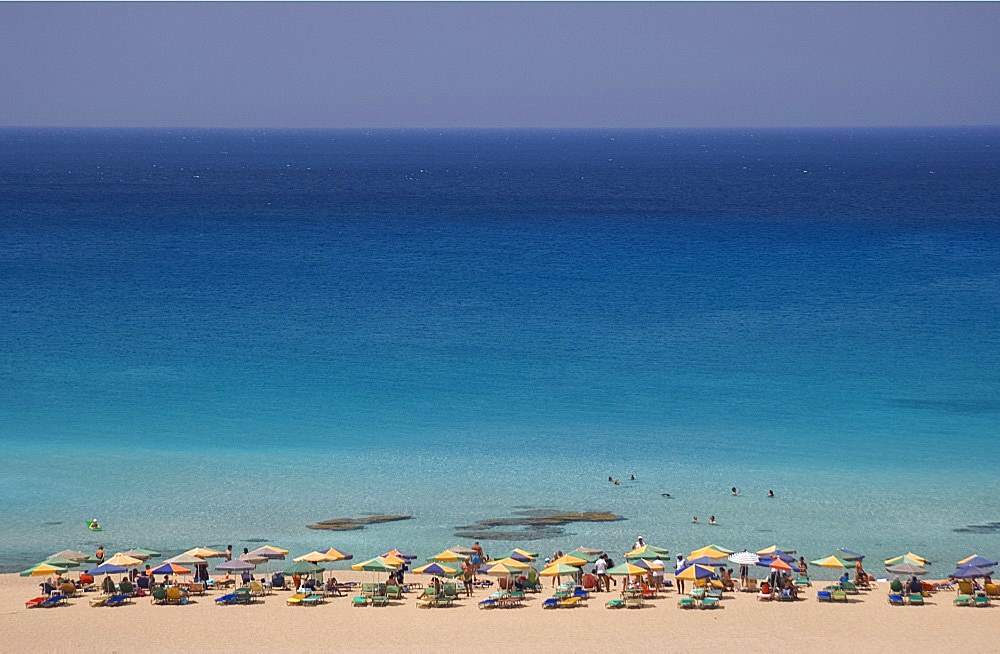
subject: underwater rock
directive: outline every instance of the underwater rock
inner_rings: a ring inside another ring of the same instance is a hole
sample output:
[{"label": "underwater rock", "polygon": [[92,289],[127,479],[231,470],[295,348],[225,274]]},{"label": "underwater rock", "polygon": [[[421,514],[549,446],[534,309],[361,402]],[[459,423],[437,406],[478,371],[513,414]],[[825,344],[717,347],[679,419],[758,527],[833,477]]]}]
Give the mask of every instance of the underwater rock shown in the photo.
[{"label": "underwater rock", "polygon": [[376,515],[360,518],[340,518],[321,521],[307,526],[310,529],[341,531],[346,531],[363,529],[366,525],[412,519],[411,515]]}]

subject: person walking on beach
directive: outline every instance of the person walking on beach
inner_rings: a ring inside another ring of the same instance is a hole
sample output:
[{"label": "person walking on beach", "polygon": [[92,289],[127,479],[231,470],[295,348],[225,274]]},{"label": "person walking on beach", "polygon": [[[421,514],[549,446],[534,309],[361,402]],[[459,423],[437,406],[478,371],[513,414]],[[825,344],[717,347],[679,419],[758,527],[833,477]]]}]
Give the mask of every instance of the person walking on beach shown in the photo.
[{"label": "person walking on beach", "polygon": [[597,592],[605,591],[610,592],[610,585],[607,579],[607,563],[603,558],[599,558],[595,561],[594,572],[596,579]]},{"label": "person walking on beach", "polygon": [[687,562],[681,554],[678,554],[675,564],[675,579],[678,589],[678,593],[683,594],[685,591],[685,584],[684,580],[677,577],[682,570],[687,566]]},{"label": "person walking on beach", "polygon": [[462,564],[463,579],[467,597],[471,597],[473,589],[473,580],[475,568],[470,559],[466,559]]}]

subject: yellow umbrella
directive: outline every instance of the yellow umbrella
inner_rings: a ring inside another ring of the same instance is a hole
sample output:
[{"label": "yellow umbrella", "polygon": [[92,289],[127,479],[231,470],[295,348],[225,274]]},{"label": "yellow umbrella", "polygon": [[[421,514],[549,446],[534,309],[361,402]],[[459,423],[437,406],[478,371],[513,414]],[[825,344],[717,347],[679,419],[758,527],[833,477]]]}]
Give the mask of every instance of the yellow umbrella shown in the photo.
[{"label": "yellow umbrella", "polygon": [[284,549],[269,545],[265,545],[254,551],[266,550],[277,554],[286,555],[289,553],[289,550]]},{"label": "yellow umbrella", "polygon": [[712,545],[708,545],[691,552],[688,558],[691,559],[696,559],[704,556],[715,559],[723,559],[728,557],[728,555],[734,552],[713,544]]},{"label": "yellow umbrella", "polygon": [[694,581],[701,578],[706,578],[716,574],[712,568],[698,564],[689,566],[676,575],[676,579]]},{"label": "yellow umbrella", "polygon": [[385,561],[397,567],[405,564],[406,560],[400,557],[390,554],[388,554],[381,557]]},{"label": "yellow umbrella", "polygon": [[340,551],[332,547],[331,547],[321,553],[328,556],[330,561],[348,560],[353,558],[353,555]]},{"label": "yellow umbrella", "polygon": [[626,561],[607,570],[607,574],[611,576],[638,576],[650,574],[651,571]]},{"label": "yellow umbrella", "polygon": [[584,559],[583,559],[569,555],[564,555],[551,562],[551,564],[565,564],[575,566],[585,566],[588,562]]},{"label": "yellow umbrella", "polygon": [[294,562],[307,561],[315,563],[332,561],[337,559],[331,559],[329,555],[324,552],[314,551],[307,554],[297,557],[293,559]]},{"label": "yellow umbrella", "polygon": [[381,557],[376,557],[356,564],[354,564],[350,567],[354,570],[377,571],[389,571],[387,570],[398,568],[398,565],[390,562]]},{"label": "yellow umbrella", "polygon": [[579,572],[579,568],[566,564],[550,564],[542,570],[539,574],[546,577],[551,576],[574,575]]},{"label": "yellow umbrella", "polygon": [[891,558],[884,561],[884,565],[887,566],[896,565],[905,562],[908,558],[909,561],[921,566],[929,565],[931,563],[924,558],[909,551],[907,554]]},{"label": "yellow umbrella", "polygon": [[781,551],[787,554],[793,554],[797,552],[792,549],[785,549],[782,547],[775,545],[770,546],[756,552],[756,554],[761,555],[765,555],[772,554],[777,551]]},{"label": "yellow umbrella", "polygon": [[469,556],[447,550],[446,550],[428,559],[430,561],[443,561],[458,562],[466,560],[470,558]]},{"label": "yellow umbrella", "polygon": [[196,547],[185,552],[188,556],[193,556],[204,559],[208,558],[225,556],[225,552],[218,551],[210,548]]},{"label": "yellow umbrella", "polygon": [[529,552],[525,550],[519,548],[515,548],[512,553],[516,553],[532,561],[536,561],[536,556]]},{"label": "yellow umbrella", "polygon": [[142,564],[142,560],[127,555],[123,553],[116,553],[114,556],[104,562],[104,564],[107,564],[125,567],[133,567]]},{"label": "yellow umbrella", "polygon": [[66,568],[57,567],[50,564],[42,563],[20,573],[21,576],[47,576],[55,574],[60,574],[66,571]]},{"label": "yellow umbrella", "polygon": [[489,565],[500,564],[507,565],[507,566],[521,570],[526,570],[531,568],[530,564],[523,562],[517,560],[512,558],[505,558],[495,561],[491,561]]}]

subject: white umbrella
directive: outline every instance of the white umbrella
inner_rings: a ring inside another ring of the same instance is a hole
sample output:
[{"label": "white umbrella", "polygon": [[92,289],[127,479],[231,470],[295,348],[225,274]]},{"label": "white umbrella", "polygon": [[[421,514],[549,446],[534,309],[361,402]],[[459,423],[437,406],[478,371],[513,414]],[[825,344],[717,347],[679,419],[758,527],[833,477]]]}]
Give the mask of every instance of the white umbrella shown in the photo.
[{"label": "white umbrella", "polygon": [[755,553],[744,550],[744,551],[733,553],[728,556],[728,560],[739,565],[750,565],[758,563],[761,557]]}]

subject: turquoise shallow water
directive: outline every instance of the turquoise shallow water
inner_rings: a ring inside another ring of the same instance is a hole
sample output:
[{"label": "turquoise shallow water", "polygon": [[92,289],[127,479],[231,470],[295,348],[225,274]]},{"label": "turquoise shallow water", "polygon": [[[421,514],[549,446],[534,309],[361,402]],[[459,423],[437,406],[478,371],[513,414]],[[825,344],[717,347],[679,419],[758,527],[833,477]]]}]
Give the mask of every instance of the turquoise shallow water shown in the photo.
[{"label": "turquoise shallow water", "polygon": [[[1000,354],[1000,196],[996,189],[1000,130],[959,130],[711,132],[282,132],[0,131],[1,312],[0,515],[4,525],[0,569],[19,569],[62,547],[97,548],[83,520],[98,516],[109,550],[143,545],[172,553],[197,544],[247,546],[264,539],[300,552],[331,545],[366,557],[396,546],[427,556],[457,542],[454,527],[527,507],[620,512],[625,522],[569,525],[558,538],[487,544],[494,553],[518,543],[545,552],[586,544],[619,553],[638,536],[681,552],[713,541],[734,548],[789,542],[811,558],[843,545],[879,558],[911,549],[944,562],[975,552],[996,557],[996,535],[953,530],[1000,520],[992,497]],[[413,520],[333,535],[304,529],[311,521],[367,513],[412,513]],[[607,476],[639,480],[612,487]]]}]

